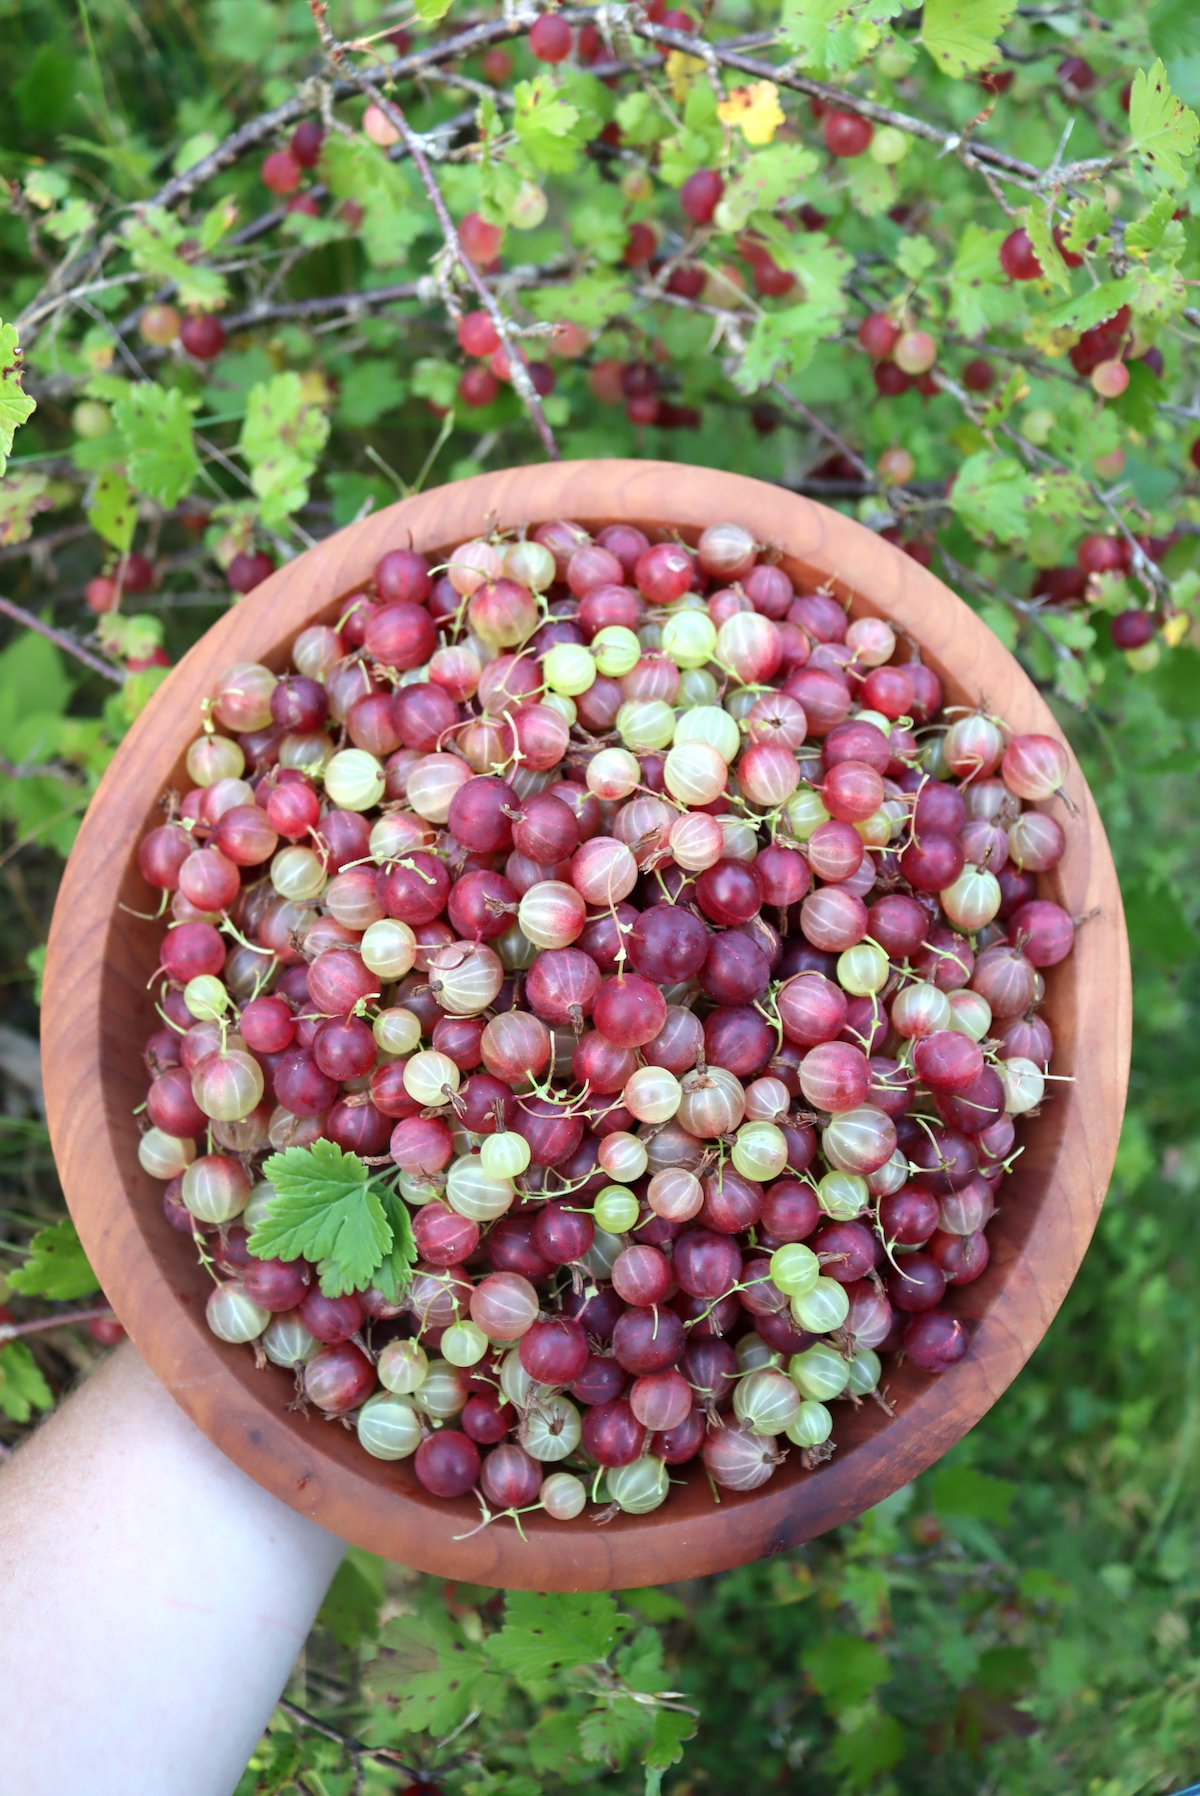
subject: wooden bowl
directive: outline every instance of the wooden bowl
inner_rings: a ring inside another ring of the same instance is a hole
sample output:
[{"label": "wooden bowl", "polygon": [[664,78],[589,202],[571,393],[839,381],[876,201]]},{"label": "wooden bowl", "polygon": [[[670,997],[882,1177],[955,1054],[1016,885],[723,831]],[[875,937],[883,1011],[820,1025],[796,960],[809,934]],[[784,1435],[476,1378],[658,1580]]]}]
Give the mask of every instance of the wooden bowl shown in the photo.
[{"label": "wooden bowl", "polygon": [[537,466],[478,476],[395,505],[350,526],[280,569],[214,626],[177,666],[133,726],[100,784],[66,868],[49,939],[42,1018],[48,1113],[53,1145],[71,1213],[103,1287],[144,1358],[195,1423],[257,1482],[334,1533],[406,1565],[451,1578],[516,1588],[630,1588],[716,1571],[788,1548],[858,1514],[922,1472],[972,1427],[1014,1378],[1046,1331],[1083,1257],[1099,1211],[1116,1151],[1127,1076],[1131,1007],[1128,956],[1118,884],[1098,813],[1073,757],[1067,789],[1081,814],[1067,825],[1067,854],[1039,888],[1085,921],[1071,957],[1048,972],[1045,1012],[1054,1032],[1056,1083],[1041,1115],[1020,1125],[1021,1153],[988,1233],[992,1261],[981,1279],[951,1292],[950,1305],[972,1331],[967,1357],[940,1377],[889,1366],[893,1421],[874,1404],[837,1406],[836,1457],[810,1474],[794,1450],[766,1487],[745,1495],[723,1492],[718,1506],[697,1466],[660,1512],[597,1525],[585,1515],[570,1525],[527,1514],[524,1541],[507,1521],[481,1529],[475,1500],[439,1501],[422,1490],[409,1463],[375,1461],[342,1426],[287,1411],[292,1376],[277,1367],[258,1372],[248,1348],[220,1343],[204,1323],[209,1278],[162,1214],[162,1186],[139,1169],[135,1112],[147,1093],[141,1049],[156,1020],[146,983],[157,963],[162,926],[130,914],[150,907],[135,855],[166,787],[185,788],[184,751],[198,731],[199,703],[232,661],[261,661],[281,669],[302,626],[335,619],[344,598],[364,586],[382,552],[401,545],[436,554],[486,529],[567,517],[594,528],[619,520],[693,541],[709,522],[732,518],[783,551],[783,566],[799,587],[828,583],[859,614],[881,614],[911,632],[945,685],[947,703],[986,703],[1017,730],[1062,735],[1036,688],[983,622],[916,561],[841,514],[761,482],[717,471],[644,461],[608,460]]}]

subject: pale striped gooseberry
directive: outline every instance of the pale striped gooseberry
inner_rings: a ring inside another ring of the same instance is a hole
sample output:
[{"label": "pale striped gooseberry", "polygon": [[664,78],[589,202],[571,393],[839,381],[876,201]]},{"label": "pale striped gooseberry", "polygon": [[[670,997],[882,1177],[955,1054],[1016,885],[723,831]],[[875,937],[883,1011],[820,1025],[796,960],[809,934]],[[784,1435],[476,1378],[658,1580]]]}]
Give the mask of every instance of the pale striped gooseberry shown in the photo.
[{"label": "pale striped gooseberry", "polygon": [[542,1506],[553,1519],[566,1521],[574,1519],[583,1511],[587,1501],[587,1489],[582,1480],[572,1474],[560,1472],[552,1474],[543,1481],[539,1495]]},{"label": "pale striped gooseberry", "polygon": [[811,1290],[820,1276],[820,1266],[817,1254],[803,1243],[792,1242],[775,1249],[769,1261],[769,1274],[773,1283],[789,1297],[801,1295]]},{"label": "pale striped gooseberry", "polygon": [[466,761],[457,755],[446,753],[433,753],[424,756],[411,767],[405,786],[405,796],[412,811],[428,822],[441,825],[447,822],[451,804],[457,792],[473,776],[473,771]]},{"label": "pale striped gooseberry", "polygon": [[968,863],[955,881],[939,893],[939,902],[950,921],[961,928],[972,932],[983,927],[994,919],[999,910],[1002,899],[1001,887],[995,875],[987,869]]},{"label": "pale striped gooseberry", "polygon": [[652,1455],[645,1455],[625,1465],[609,1469],[606,1475],[607,1494],[624,1512],[637,1515],[649,1513],[661,1506],[669,1494],[670,1478],[666,1463]]},{"label": "pale striped gooseberry", "polygon": [[756,1333],[751,1333],[740,1338],[735,1345],[735,1357],[738,1372],[743,1374],[768,1366],[778,1367],[781,1362],[781,1356],[772,1350],[764,1340]]},{"label": "pale striped gooseberry", "polygon": [[479,1158],[484,1173],[499,1180],[512,1180],[524,1173],[530,1164],[531,1148],[525,1138],[513,1129],[485,1136],[480,1144]]},{"label": "pale striped gooseberry", "polygon": [[851,1395],[861,1397],[869,1394],[878,1387],[882,1369],[878,1354],[870,1348],[863,1348],[856,1352],[849,1364],[848,1370],[847,1389]]},{"label": "pale striped gooseberry", "polygon": [[446,1420],[462,1411],[470,1394],[466,1383],[457,1367],[442,1359],[434,1359],[430,1363],[426,1376],[410,1400],[415,1407],[436,1420]]},{"label": "pale striped gooseberry", "polygon": [[689,871],[701,871],[715,864],[723,855],[723,833],[718,820],[706,813],[689,811],[680,815],[671,827],[668,840],[671,853],[678,865]]},{"label": "pale striped gooseberry", "polygon": [[648,1159],[646,1147],[638,1137],[626,1131],[616,1131],[602,1138],[598,1152],[599,1166],[613,1179],[620,1182],[632,1181],[641,1177],[647,1169]]},{"label": "pale striped gooseberry", "polygon": [[790,1305],[792,1317],[802,1329],[818,1334],[830,1333],[844,1323],[849,1312],[849,1299],[845,1286],[836,1280],[821,1276],[809,1292],[791,1297]]},{"label": "pale striped gooseberry", "polygon": [[575,886],[564,881],[550,880],[538,882],[529,888],[520,899],[516,921],[525,938],[539,950],[553,950],[565,948],[577,939],[587,925],[587,910],[585,900]]},{"label": "pale striped gooseberry", "polygon": [[637,1068],[626,1082],[621,1095],[621,1102],[639,1122],[660,1123],[669,1120],[677,1112],[681,1095],[679,1080],[667,1069],[651,1065]]},{"label": "pale striped gooseberry", "polygon": [[848,1365],[836,1348],[826,1342],[817,1342],[803,1352],[793,1355],[789,1362],[788,1371],[802,1397],[819,1402],[826,1402],[839,1396],[845,1390],[848,1378]]},{"label": "pale striped gooseberry", "polygon": [[992,1021],[992,1011],[988,1000],[979,993],[966,987],[947,994],[952,1012],[949,1027],[959,1030],[977,1041],[983,1041],[990,1032]]},{"label": "pale striped gooseberry", "polygon": [[[420,1020],[415,1013],[403,1007],[391,1007],[380,1012],[376,1017],[372,1026],[377,1045],[386,1053],[399,1056],[411,1053],[418,1047],[422,1032]],[[366,961],[364,955],[364,963],[374,972],[380,970]]]},{"label": "pale striped gooseberry", "polygon": [[733,762],[741,744],[741,735],[736,722],[720,705],[702,705],[683,712],[675,725],[674,743],[701,742],[716,750],[725,763]]},{"label": "pale striped gooseberry", "polygon": [[471,1154],[455,1159],[448,1171],[445,1190],[446,1200],[457,1213],[476,1223],[492,1221],[510,1209],[516,1193],[510,1179],[497,1177],[486,1172],[478,1155]]},{"label": "pale striped gooseberry", "polygon": [[700,742],[672,746],[665,758],[663,770],[664,785],[670,796],[689,806],[698,806],[712,803],[724,791],[728,777],[728,765],[715,748]]},{"label": "pale striped gooseberry", "polygon": [[789,1376],[774,1367],[762,1366],[749,1372],[737,1382],[733,1394],[734,1415],[758,1435],[774,1435],[783,1433],[794,1420],[799,1410],[800,1400],[795,1384]]},{"label": "pale striped gooseberry", "polygon": [[785,1431],[786,1437],[792,1444],[805,1448],[817,1446],[829,1439],[833,1428],[833,1418],[824,1404],[811,1398],[806,1398],[801,1401],[797,1415]]},{"label": "pale striped gooseberry", "polygon": [[209,1328],[218,1338],[232,1344],[244,1344],[257,1339],[271,1321],[271,1312],[258,1304],[250,1297],[239,1280],[234,1279],[216,1286],[210,1294],[206,1306],[206,1319]]},{"label": "pale striped gooseberry", "polygon": [[261,1338],[264,1352],[271,1363],[290,1369],[307,1361],[322,1346],[301,1321],[296,1311],[274,1314]]},{"label": "pale striped gooseberry", "polygon": [[188,749],[186,759],[187,773],[196,786],[209,787],[224,778],[240,778],[245,768],[245,755],[239,744],[230,738],[214,734],[206,734],[194,740]]},{"label": "pale striped gooseberry", "polygon": [[[384,918],[371,923],[364,932],[360,946],[363,963],[368,970],[386,979],[403,978],[415,964],[417,948],[415,936],[411,928],[398,919]],[[404,1049],[391,1049],[394,1053],[408,1051]]]},{"label": "pale striped gooseberry", "polygon": [[639,753],[660,751],[670,744],[676,729],[676,718],[674,710],[666,701],[659,699],[637,699],[624,702],[616,714],[615,727],[626,748]]},{"label": "pale striped gooseberry", "polygon": [[545,685],[552,691],[576,698],[587,692],[595,682],[597,675],[596,663],[587,646],[581,643],[557,643],[546,651],[542,658],[542,672]]},{"label": "pale striped gooseberry", "polygon": [[377,1364],[377,1370],[380,1381],[388,1391],[409,1396],[418,1389],[427,1374],[429,1365],[428,1355],[419,1342],[409,1339],[397,1339],[387,1343],[381,1350]]},{"label": "pale striped gooseberry", "polygon": [[641,768],[637,758],[626,748],[610,747],[601,750],[588,762],[585,778],[588,789],[602,800],[615,801],[627,797],[641,781]]},{"label": "pale striped gooseberry", "polygon": [[911,1039],[951,1027],[953,1014],[946,994],[930,982],[917,982],[898,991],[892,1002],[890,1013],[892,1027],[902,1036]]},{"label": "pale striped gooseberry", "polygon": [[229,1007],[229,993],[223,981],[214,975],[199,975],[186,982],[183,995],[185,1005],[192,1016],[201,1021],[214,1021],[225,1015]]},{"label": "pale striped gooseberry", "polygon": [[364,749],[350,748],[335,753],[324,769],[324,783],[327,796],[338,807],[352,811],[365,811],[378,803],[384,792],[386,779],[382,765],[376,757]]},{"label": "pale striped gooseberry", "polygon": [[712,659],[716,648],[717,630],[704,612],[687,609],[680,609],[673,612],[663,624],[661,647],[664,654],[682,669],[700,668]]},{"label": "pale striped gooseberry", "polygon": [[542,1387],[537,1387],[518,1431],[518,1444],[535,1460],[552,1463],[570,1456],[578,1447],[582,1432],[581,1418],[575,1405],[564,1394]]},{"label": "pale striped gooseberry", "polygon": [[451,1365],[457,1367],[467,1367],[478,1363],[488,1351],[491,1345],[490,1339],[476,1323],[469,1319],[461,1319],[451,1324],[445,1331],[439,1343],[440,1352]]},{"label": "pale striped gooseberry", "polygon": [[849,1220],[859,1215],[867,1205],[869,1194],[864,1176],[833,1170],[825,1174],[818,1183],[817,1190],[818,1200],[823,1210],[835,1220]]},{"label": "pale striped gooseberry", "polygon": [[830,815],[817,791],[810,787],[802,786],[787,800],[783,808],[783,819],[790,835],[798,841],[805,842],[819,825],[830,820]]},{"label": "pale striped gooseberry", "polygon": [[635,632],[623,625],[608,625],[597,631],[591,642],[590,647],[598,670],[603,676],[618,678],[631,671],[641,657],[641,645]]},{"label": "pale striped gooseberry", "polygon": [[699,1213],[704,1203],[703,1186],[695,1174],[678,1167],[670,1167],[655,1173],[649,1182],[645,1196],[652,1211],[670,1221],[686,1221]]},{"label": "pale striped gooseberry", "polygon": [[364,1403],[358,1414],[356,1429],[359,1442],[372,1457],[387,1461],[396,1461],[410,1456],[420,1446],[424,1433],[419,1416],[411,1403],[388,1392],[377,1392]]},{"label": "pale striped gooseberry", "polygon": [[694,706],[711,704],[716,701],[719,688],[716,678],[707,668],[702,666],[693,668],[681,668],[676,703],[681,709]]},{"label": "pale striped gooseberry", "polygon": [[404,1073],[405,1090],[412,1099],[423,1106],[436,1106],[446,1103],[446,1092],[457,1093],[462,1075],[458,1065],[445,1054],[433,1049],[425,1049],[414,1054],[405,1064]]},{"label": "pale striped gooseberry", "polygon": [[639,1211],[638,1199],[631,1190],[616,1183],[603,1189],[596,1197],[593,1210],[594,1219],[597,1226],[608,1234],[618,1235],[634,1227],[638,1219]]},{"label": "pale striped gooseberry", "polygon": [[1010,1115],[1024,1114],[1035,1108],[1041,1102],[1045,1089],[1045,1078],[1042,1071],[1032,1060],[1021,1055],[1000,1062],[997,1069],[1005,1090],[1005,1110]]},{"label": "pale striped gooseberry", "polygon": [[427,957],[430,993],[444,1010],[454,1016],[473,1016],[488,1008],[499,994],[504,980],[504,968],[497,954],[484,943],[456,942],[436,949]]},{"label": "pale striped gooseberry", "polygon": [[772,1180],[779,1176],[787,1165],[788,1153],[787,1141],[781,1129],[773,1121],[745,1121],[738,1129],[730,1156],[734,1169],[744,1177],[761,1182]]},{"label": "pale striped gooseberry", "polygon": [[886,953],[874,943],[862,942],[842,952],[837,963],[837,980],[842,989],[856,996],[869,996],[881,990],[886,983],[890,973],[890,966]]},{"label": "pale striped gooseberry", "polygon": [[207,1154],[192,1162],[184,1172],[181,1185],[181,1196],[190,1213],[202,1222],[214,1226],[227,1224],[245,1211],[251,1188],[249,1176],[239,1161],[227,1155]]}]

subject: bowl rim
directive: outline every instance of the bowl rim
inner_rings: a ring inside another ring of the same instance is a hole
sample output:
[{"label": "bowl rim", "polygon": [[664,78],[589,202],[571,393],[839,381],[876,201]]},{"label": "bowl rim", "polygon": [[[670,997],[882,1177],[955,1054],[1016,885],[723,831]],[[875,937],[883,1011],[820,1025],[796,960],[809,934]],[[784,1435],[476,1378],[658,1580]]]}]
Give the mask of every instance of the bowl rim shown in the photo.
[{"label": "bowl rim", "polygon": [[920,642],[922,655],[969,703],[986,702],[1016,728],[1065,738],[1040,693],[983,620],[913,558],[845,515],[761,480],[682,464],[611,459],[542,464],[485,474],[430,490],[351,524],[286,564],[215,624],[179,662],[132,725],[96,791],[64,873],[48,941],[42,1016],[48,1124],[67,1201],[94,1270],[141,1354],[188,1415],[249,1476],[333,1533],[420,1570],[505,1588],[630,1588],[727,1568],[798,1543],[860,1513],[915,1477],[967,1432],[1010,1383],[1049,1326],[1087,1249],[1115,1157],[1128,1070],[1131,1017],[1129,961],[1117,878],[1098,813],[1072,753],[1066,789],[1080,811],[1049,887],[1074,915],[1091,917],[1077,932],[1075,951],[1049,979],[1056,1039],[1055,1070],[1073,1078],[1038,1120],[1011,1183],[1015,1196],[989,1230],[993,1261],[981,1280],[955,1290],[953,1309],[973,1326],[968,1355],[937,1378],[903,1365],[889,1384],[894,1420],[866,1407],[837,1425],[846,1448],[814,1473],[792,1461],[757,1492],[712,1494],[697,1472],[659,1513],[561,1525],[538,1513],[524,1517],[526,1540],[507,1521],[483,1528],[472,1498],[440,1503],[417,1485],[410,1462],[376,1462],[344,1430],[285,1413],[283,1372],[255,1373],[251,1355],[210,1335],[188,1244],[161,1217],[161,1186],[139,1170],[130,1095],[140,1080],[145,927],[126,915],[147,892],[136,873],[136,849],[166,782],[160,768],[180,768],[201,697],[232,660],[283,660],[295,634],[366,584],[386,548],[446,549],[483,531],[568,517],[590,525],[623,520],[693,540],[708,523],[733,517],[782,554],[783,565],[850,601],[856,614],[887,615]]}]

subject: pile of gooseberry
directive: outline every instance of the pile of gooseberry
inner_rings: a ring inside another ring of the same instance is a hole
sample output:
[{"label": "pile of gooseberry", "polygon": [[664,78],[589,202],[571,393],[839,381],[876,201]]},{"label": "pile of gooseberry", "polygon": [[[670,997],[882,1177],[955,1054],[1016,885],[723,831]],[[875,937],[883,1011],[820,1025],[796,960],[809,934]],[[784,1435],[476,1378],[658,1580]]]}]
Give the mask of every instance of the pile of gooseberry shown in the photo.
[{"label": "pile of gooseberry", "polygon": [[[952,1294],[988,1266],[987,1226],[1016,1146],[1014,1120],[1044,1100],[1053,1036],[1038,1010],[1047,969],[1072,949],[1074,920],[1035,884],[1064,854],[1066,752],[1053,737],[1014,733],[984,709],[945,707],[939,678],[881,616],[854,617],[830,591],[797,591],[782,565],[736,522],[710,525],[693,546],[618,523],[595,531],[561,521],[462,543],[439,560],[399,547],[378,561],[370,586],[295,638],[287,671],[239,663],[218,679],[186,759],[191,785],[140,843],[140,869],[169,915],[155,985],[161,1025],[147,1042],[141,1166],[165,1182],[165,1216],[193,1239],[216,1281],[206,1311],[213,1333],[295,1373],[300,1403],[346,1423],[378,1460],[404,1460],[439,1498],[478,1494],[490,1514],[540,1505],[551,1517],[651,1511],[667,1498],[674,1469],[696,1459],[718,1487],[749,1492],[768,1480],[791,1444],[811,1471],[832,1453],[836,1403],[879,1399],[886,1353],[936,1375],[969,1350]],[[270,1154],[324,1139],[388,1172],[409,1209],[417,1258],[408,1287],[327,1296],[308,1261],[258,1258],[247,1243],[280,1195],[262,1173]]]}]

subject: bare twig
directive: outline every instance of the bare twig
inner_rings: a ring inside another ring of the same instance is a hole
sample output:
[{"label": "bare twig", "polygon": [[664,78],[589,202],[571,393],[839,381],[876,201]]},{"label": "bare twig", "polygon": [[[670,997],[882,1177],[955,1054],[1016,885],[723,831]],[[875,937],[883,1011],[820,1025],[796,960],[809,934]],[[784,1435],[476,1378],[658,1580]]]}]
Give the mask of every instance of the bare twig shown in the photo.
[{"label": "bare twig", "polygon": [[407,1756],[396,1749],[369,1746],[364,1742],[324,1722],[288,1699],[280,1697],[276,1706],[302,1726],[318,1733],[339,1745],[354,1759],[365,1757],[375,1759],[383,1763],[407,1769],[412,1762]]},{"label": "bare twig", "polygon": [[0,1344],[27,1335],[57,1327],[74,1325],[104,1318],[112,1318],[114,1313],[108,1303],[99,1306],[73,1311],[65,1312],[20,1323],[0,1323]]},{"label": "bare twig", "polygon": [[10,617],[14,622],[38,632],[65,652],[71,655],[95,672],[117,685],[124,685],[124,676],[86,648],[67,633],[54,628],[6,598],[0,596],[0,612]]}]

